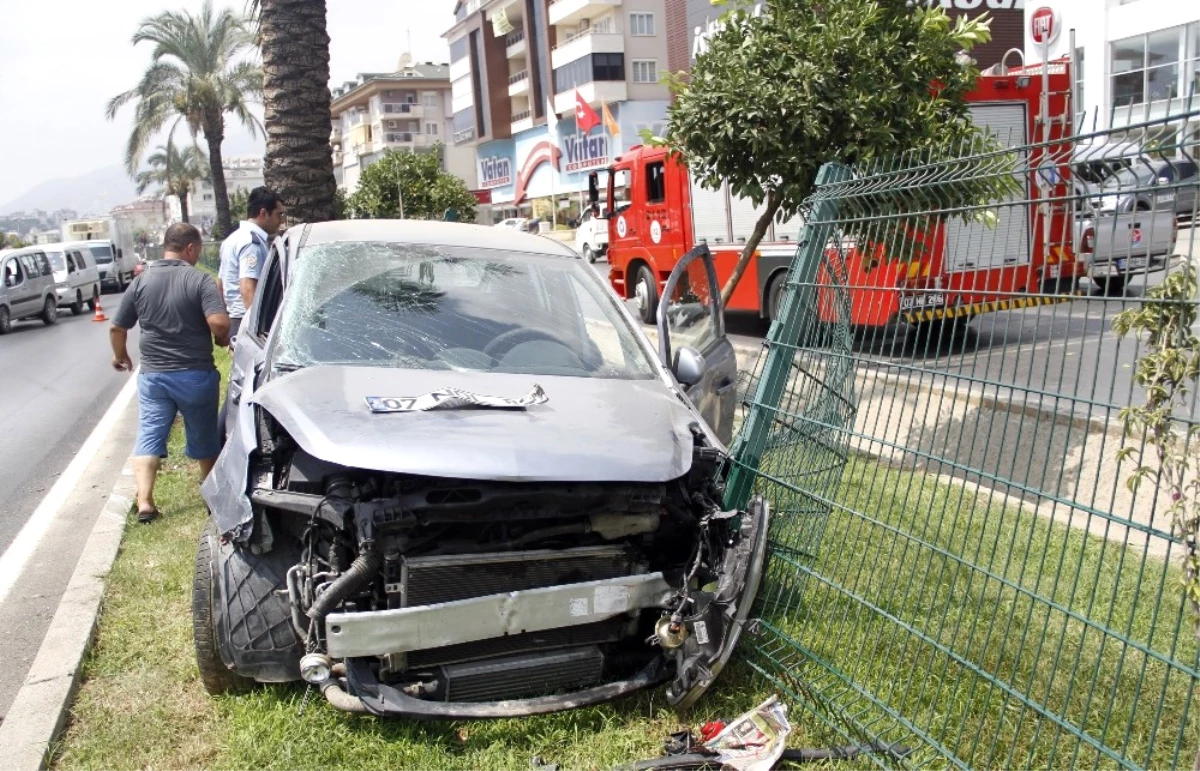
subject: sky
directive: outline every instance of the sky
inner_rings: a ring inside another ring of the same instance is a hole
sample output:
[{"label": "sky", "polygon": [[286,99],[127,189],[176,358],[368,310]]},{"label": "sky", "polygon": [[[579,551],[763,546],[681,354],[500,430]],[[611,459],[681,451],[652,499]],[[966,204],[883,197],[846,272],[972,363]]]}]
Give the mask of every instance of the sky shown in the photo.
[{"label": "sky", "polygon": [[[122,162],[134,107],[128,104],[111,123],[103,115],[109,98],[134,86],[149,64],[150,45],[131,46],[130,38],[141,20],[164,10],[199,11],[203,0],[52,0],[48,3],[25,0],[2,0],[4,21],[0,25],[0,100],[6,115],[0,122],[0,202],[9,201],[45,180],[75,176]],[[410,48],[416,61],[448,62],[448,47],[441,35],[452,25],[454,0],[327,0],[332,84],[353,79],[359,72],[393,72],[401,54]],[[264,146],[235,124],[227,126],[224,155],[262,154]],[[214,0],[214,6],[244,10],[244,0]]]}]

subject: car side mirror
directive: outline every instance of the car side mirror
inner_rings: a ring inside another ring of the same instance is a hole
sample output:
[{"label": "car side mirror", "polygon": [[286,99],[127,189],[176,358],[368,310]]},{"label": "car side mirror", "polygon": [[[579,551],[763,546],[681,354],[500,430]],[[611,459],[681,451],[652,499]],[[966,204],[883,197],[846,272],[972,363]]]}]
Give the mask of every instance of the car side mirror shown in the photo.
[{"label": "car side mirror", "polygon": [[681,385],[690,387],[701,381],[705,371],[705,360],[697,350],[689,346],[681,346],[676,352],[673,363],[672,370],[677,380]]},{"label": "car side mirror", "polygon": [[594,208],[599,201],[598,178],[598,174],[595,172],[591,172],[588,176],[588,201]]},{"label": "car side mirror", "polygon": [[1161,176],[1156,179],[1156,185],[1163,186],[1171,184],[1171,180],[1167,177]]},{"label": "car side mirror", "polygon": [[593,218],[600,219],[601,217],[598,204],[593,202],[590,208],[590,212]]}]

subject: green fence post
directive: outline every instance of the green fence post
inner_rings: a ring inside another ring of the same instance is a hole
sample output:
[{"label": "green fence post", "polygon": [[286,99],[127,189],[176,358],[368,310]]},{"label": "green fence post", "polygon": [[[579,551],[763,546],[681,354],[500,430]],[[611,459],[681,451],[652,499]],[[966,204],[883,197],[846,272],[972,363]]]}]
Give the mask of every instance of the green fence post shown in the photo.
[{"label": "green fence post", "polygon": [[[774,408],[779,404],[790,378],[791,365],[803,326],[802,310],[807,304],[816,302],[815,289],[819,266],[828,244],[835,234],[835,225],[838,215],[838,202],[836,198],[816,199],[801,233],[797,251],[789,270],[788,281],[795,291],[784,291],[778,320],[771,325],[767,338],[769,346],[762,374],[753,397],[752,404]],[[738,460],[732,467],[726,493],[726,507],[743,509],[748,502],[759,465],[766,447],[773,418],[773,409],[752,409],[738,436],[731,456]],[[851,168],[842,164],[826,163],[821,168],[816,179],[816,192],[829,185],[849,180],[852,176]]]}]

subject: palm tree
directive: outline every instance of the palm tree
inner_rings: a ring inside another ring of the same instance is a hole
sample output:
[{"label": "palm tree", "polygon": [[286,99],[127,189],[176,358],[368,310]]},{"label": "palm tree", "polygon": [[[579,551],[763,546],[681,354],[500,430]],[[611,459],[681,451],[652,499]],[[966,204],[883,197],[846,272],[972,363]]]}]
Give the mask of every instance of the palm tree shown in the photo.
[{"label": "palm tree", "polygon": [[258,36],[262,54],[266,144],[264,167],[265,184],[280,195],[293,219],[310,222],[334,219],[336,215],[335,194],[336,187],[330,146],[331,114],[329,51],[325,0],[250,0],[250,12],[259,21]]},{"label": "palm tree", "polygon": [[262,92],[262,69],[255,63],[240,57],[252,47],[253,40],[242,19],[229,10],[214,13],[211,0],[206,0],[199,14],[168,12],[144,19],[131,39],[134,44],[149,42],[155,45],[150,66],[135,87],[114,97],[107,106],[106,115],[111,121],[125,104],[136,100],[134,124],[126,149],[126,167],[132,176],[153,136],[169,124],[172,130],[184,121],[194,136],[202,132],[206,141],[220,232],[227,234],[232,231],[221,150],[225,129],[225,113],[231,113],[255,135],[263,127],[250,110],[251,99]]},{"label": "palm tree", "polygon": [[146,160],[148,168],[138,173],[134,178],[138,193],[142,194],[153,185],[158,186],[168,195],[173,195],[179,198],[182,219],[186,224],[189,220],[188,203],[187,197],[196,181],[210,179],[210,170],[208,160],[204,153],[197,145],[193,144],[181,152],[169,139],[167,144],[159,146]]}]

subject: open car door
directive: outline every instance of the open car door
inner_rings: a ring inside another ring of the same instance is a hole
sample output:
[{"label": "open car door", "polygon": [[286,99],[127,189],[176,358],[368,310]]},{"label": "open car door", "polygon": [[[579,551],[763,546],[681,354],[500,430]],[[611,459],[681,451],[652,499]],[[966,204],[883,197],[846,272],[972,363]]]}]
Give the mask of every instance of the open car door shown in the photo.
[{"label": "open car door", "polygon": [[733,347],[725,333],[720,289],[710,251],[704,243],[689,251],[677,264],[667,282],[658,310],[659,354],[721,442],[728,444],[731,440],[736,406],[737,360]]}]

